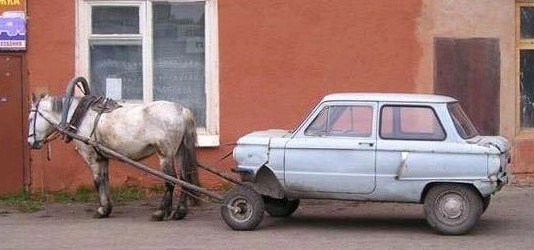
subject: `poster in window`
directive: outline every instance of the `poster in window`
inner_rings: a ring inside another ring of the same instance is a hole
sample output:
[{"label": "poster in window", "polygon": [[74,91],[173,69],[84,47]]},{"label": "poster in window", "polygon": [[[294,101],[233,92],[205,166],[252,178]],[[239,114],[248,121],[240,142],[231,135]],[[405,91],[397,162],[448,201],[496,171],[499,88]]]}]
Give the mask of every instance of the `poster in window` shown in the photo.
[{"label": "poster in window", "polygon": [[115,100],[122,100],[122,79],[120,78],[106,78],[106,97]]},{"label": "poster in window", "polygon": [[26,51],[26,0],[0,0],[0,51]]}]

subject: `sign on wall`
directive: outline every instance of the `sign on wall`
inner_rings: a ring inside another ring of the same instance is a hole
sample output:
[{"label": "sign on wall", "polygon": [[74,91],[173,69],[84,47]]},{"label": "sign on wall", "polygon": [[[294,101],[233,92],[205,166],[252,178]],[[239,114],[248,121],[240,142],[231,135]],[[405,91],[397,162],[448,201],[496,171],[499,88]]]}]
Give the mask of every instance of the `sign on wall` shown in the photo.
[{"label": "sign on wall", "polygon": [[0,0],[0,51],[22,51],[26,50],[26,0]]}]

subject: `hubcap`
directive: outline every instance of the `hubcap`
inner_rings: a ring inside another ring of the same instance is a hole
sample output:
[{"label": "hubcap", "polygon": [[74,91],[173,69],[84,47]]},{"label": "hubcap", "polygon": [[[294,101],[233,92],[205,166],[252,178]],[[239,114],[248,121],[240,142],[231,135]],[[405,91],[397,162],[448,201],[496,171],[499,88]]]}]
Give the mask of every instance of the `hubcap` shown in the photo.
[{"label": "hubcap", "polygon": [[452,219],[457,218],[461,215],[463,208],[461,198],[455,195],[449,195],[445,197],[444,198],[442,209],[442,211],[446,217],[450,218]]},{"label": "hubcap", "polygon": [[230,203],[232,207],[234,207],[235,208],[231,210],[231,214],[234,219],[238,221],[245,221],[249,220],[252,216],[252,212],[253,210],[251,205],[250,204],[245,198],[241,197],[235,197]]},{"label": "hubcap", "polygon": [[458,193],[454,192],[450,192],[442,195],[437,201],[438,213],[437,213],[439,220],[445,223],[450,225],[461,224],[467,218],[469,209],[469,204],[464,196]]}]

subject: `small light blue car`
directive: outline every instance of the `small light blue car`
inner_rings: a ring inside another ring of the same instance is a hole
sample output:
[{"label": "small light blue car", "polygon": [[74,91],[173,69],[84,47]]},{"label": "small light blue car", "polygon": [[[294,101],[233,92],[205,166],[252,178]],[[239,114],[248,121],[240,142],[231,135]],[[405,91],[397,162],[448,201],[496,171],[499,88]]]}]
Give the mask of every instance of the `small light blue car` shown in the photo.
[{"label": "small light blue car", "polygon": [[492,195],[501,189],[508,181],[507,168],[510,163],[510,147],[506,139],[499,136],[480,136],[462,109],[458,101],[450,97],[434,95],[375,93],[339,93],[325,96],[295,131],[273,130],[253,132],[240,138],[233,153],[241,179],[250,183],[256,191],[262,195],[266,210],[272,217],[288,217],[298,208],[300,199],[322,199],[422,203],[426,218],[431,227],[443,234],[463,234],[472,229],[489,204]]}]

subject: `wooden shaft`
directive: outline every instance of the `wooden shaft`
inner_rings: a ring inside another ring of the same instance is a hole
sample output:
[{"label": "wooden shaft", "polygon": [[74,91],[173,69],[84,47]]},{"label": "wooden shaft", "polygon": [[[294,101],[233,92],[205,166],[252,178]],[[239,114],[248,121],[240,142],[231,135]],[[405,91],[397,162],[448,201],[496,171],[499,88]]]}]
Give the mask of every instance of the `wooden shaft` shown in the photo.
[{"label": "wooden shaft", "polygon": [[177,184],[181,186],[203,194],[218,201],[222,203],[223,197],[219,195],[197,186],[181,180],[153,169],[145,165],[131,159],[109,148],[108,148],[93,140],[92,139],[83,137],[59,127],[56,127],[57,130],[63,134],[65,134],[73,138],[84,142],[89,145],[97,148],[103,152],[115,158],[120,161],[124,162],[142,171],[170,182]]}]

